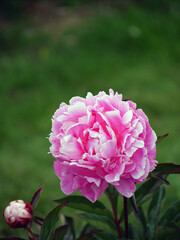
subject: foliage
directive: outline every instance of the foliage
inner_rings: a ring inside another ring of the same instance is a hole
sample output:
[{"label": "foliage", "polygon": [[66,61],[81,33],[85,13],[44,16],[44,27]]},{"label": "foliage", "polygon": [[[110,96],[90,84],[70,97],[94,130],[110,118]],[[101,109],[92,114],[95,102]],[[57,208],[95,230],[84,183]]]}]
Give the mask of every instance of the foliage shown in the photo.
[{"label": "foliage", "polygon": [[[128,205],[124,205],[124,210],[121,214],[120,218],[118,218],[118,211],[117,204],[119,195],[113,186],[109,186],[106,192],[112,206],[112,212],[99,201],[92,203],[84,197],[78,196],[71,196],[53,201],[60,204],[48,213],[45,219],[35,216],[32,221],[40,226],[40,233],[33,233],[30,229],[31,223],[29,227],[25,227],[27,233],[30,240],[78,240],[106,240],[110,239],[114,240],[121,239],[134,239],[141,240],[165,239],[171,237],[172,240],[177,240],[180,232],[178,224],[180,220],[180,201],[173,203],[163,214],[160,219],[162,203],[165,197],[165,188],[161,180],[150,175],[150,179],[144,182],[137,191],[133,200],[128,202]],[[74,227],[74,221],[73,217],[64,216],[65,220],[64,224],[57,226],[58,219],[64,207],[68,207],[83,211],[83,213],[77,214],[80,218],[87,222],[87,223],[80,233],[77,233]],[[177,171],[172,171],[172,164],[166,163],[168,164],[158,164],[156,174],[163,178],[170,174],[177,173]],[[34,193],[31,202],[32,206],[36,206],[41,194],[43,187],[42,187]],[[138,223],[138,228],[131,224],[128,225],[128,216],[132,211],[134,208],[134,214]],[[151,199],[147,213],[145,213],[142,206],[150,197]],[[108,231],[103,227],[99,229],[96,224],[96,220],[108,226]],[[6,240],[11,238],[0,238],[2,240]],[[180,168],[180,165],[176,165],[176,169]],[[124,228],[121,226],[125,221]],[[164,168],[166,171],[166,175],[164,175]],[[15,237],[12,239],[19,239],[21,238]]]}]

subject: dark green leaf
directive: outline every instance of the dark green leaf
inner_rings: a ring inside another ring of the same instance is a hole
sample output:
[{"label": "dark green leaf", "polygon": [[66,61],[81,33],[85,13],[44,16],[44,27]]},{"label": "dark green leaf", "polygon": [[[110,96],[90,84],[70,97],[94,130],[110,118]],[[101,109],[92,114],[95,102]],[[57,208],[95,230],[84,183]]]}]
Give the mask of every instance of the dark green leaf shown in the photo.
[{"label": "dark green leaf", "polygon": [[136,235],[140,236],[139,240],[140,239],[143,239],[141,238],[145,239],[146,229],[146,222],[147,222],[142,206],[139,206],[139,215],[136,214],[138,213],[134,213],[134,215],[136,219],[137,225],[138,223],[137,227],[138,229],[135,228],[137,232]]},{"label": "dark green leaf", "polygon": [[112,213],[107,209],[105,207],[100,201],[96,201],[95,203],[92,203],[84,197],[80,196],[69,196],[61,199],[55,200],[52,201],[59,203],[60,204],[66,201],[68,201],[68,203],[67,207],[73,208],[79,210],[86,211],[84,212],[94,213],[112,218]]},{"label": "dark green leaf", "polygon": [[40,240],[51,240],[51,238],[54,232],[56,224],[58,220],[59,216],[59,214],[62,210],[65,205],[67,205],[68,202],[64,202],[63,204],[59,205],[50,212],[46,217],[42,226],[40,236]]},{"label": "dark green leaf", "polygon": [[161,136],[158,136],[157,139],[156,144],[157,144],[163,139],[168,136],[168,133],[165,134]]},{"label": "dark green leaf", "polygon": [[63,240],[67,232],[69,226],[68,225],[64,225],[56,229],[53,235],[52,240]]},{"label": "dark green leaf", "polygon": [[114,186],[109,184],[109,185],[105,192],[107,193],[109,199],[110,199],[112,205],[113,203],[113,206],[116,212],[117,212],[118,200],[119,193],[118,192],[115,188]]},{"label": "dark green leaf", "polygon": [[161,218],[158,224],[159,225],[163,226],[172,227],[176,228],[176,221],[177,223],[180,219],[180,201],[178,201],[176,202],[170,206]]},{"label": "dark green leaf", "polygon": [[83,228],[81,232],[80,237],[87,233],[91,232],[92,229],[93,231],[93,226],[87,223]]},{"label": "dark green leaf", "polygon": [[134,225],[130,224],[128,224],[129,234],[129,239],[142,240],[142,236],[138,230]]},{"label": "dark green leaf", "polygon": [[171,163],[161,163],[157,165],[155,169],[154,169],[152,173],[155,175],[170,174],[180,174],[180,165]]},{"label": "dark green leaf", "polygon": [[165,196],[165,189],[162,185],[158,191],[154,192],[152,200],[149,206],[148,213],[147,231],[147,235],[148,239],[152,239],[154,237],[156,229],[156,227],[162,203],[163,200]]},{"label": "dark green leaf", "polygon": [[179,240],[180,238],[180,230],[178,230],[171,228],[167,227],[169,228],[159,228],[155,237],[155,240]]},{"label": "dark green leaf", "polygon": [[18,237],[6,237],[4,238],[0,238],[0,240],[26,240]]},{"label": "dark green leaf", "polygon": [[113,220],[110,220],[108,217],[99,215],[98,214],[84,213],[80,213],[82,214],[78,214],[78,216],[86,220],[94,220],[102,222],[108,225],[108,227],[109,227],[114,230],[116,230],[116,226]]},{"label": "dark green leaf", "polygon": [[115,235],[111,233],[107,232],[96,232],[95,231],[94,236],[96,236],[98,240],[118,240],[119,239],[118,236]]},{"label": "dark green leaf", "polygon": [[34,210],[38,203],[40,197],[43,189],[45,187],[43,186],[35,192],[30,203],[32,205],[33,209]]},{"label": "dark green leaf", "polygon": [[156,175],[152,173],[150,173],[149,176],[150,178],[154,178],[158,180],[167,185],[170,185],[170,182],[165,179],[160,175]]},{"label": "dark green leaf", "polygon": [[84,234],[80,236],[77,240],[97,240],[97,237],[96,239],[93,232],[89,232],[89,233]]},{"label": "dark green leaf", "polygon": [[133,195],[130,199],[130,200],[132,207],[137,215],[141,214],[140,213],[137,207],[136,200],[134,194]]},{"label": "dark green leaf", "polygon": [[69,227],[66,235],[68,240],[72,239],[75,240],[75,235],[74,222],[73,218],[65,216],[65,218],[66,222]]},{"label": "dark green leaf", "polygon": [[[161,185],[162,187],[163,182],[158,180],[159,179],[151,178],[144,183],[136,190],[135,194],[136,202],[138,207],[146,201],[148,200],[151,195],[151,193],[157,190]],[[133,209],[130,203],[128,203],[128,213],[131,213]],[[165,174],[161,176],[165,179],[167,178],[168,174]],[[123,212],[121,215],[121,222],[124,219]]]},{"label": "dark green leaf", "polygon": [[[163,183],[157,179],[152,178],[150,179],[140,186],[135,193],[135,197],[136,197],[137,204],[141,204],[145,202],[147,200],[151,193],[155,191],[160,188],[160,185],[161,187]],[[163,178],[166,179],[168,175],[169,174],[166,174],[162,175]]]},{"label": "dark green leaf", "polygon": [[42,226],[42,225],[44,221],[44,219],[38,216],[34,216],[33,218],[33,222],[38,225]]}]

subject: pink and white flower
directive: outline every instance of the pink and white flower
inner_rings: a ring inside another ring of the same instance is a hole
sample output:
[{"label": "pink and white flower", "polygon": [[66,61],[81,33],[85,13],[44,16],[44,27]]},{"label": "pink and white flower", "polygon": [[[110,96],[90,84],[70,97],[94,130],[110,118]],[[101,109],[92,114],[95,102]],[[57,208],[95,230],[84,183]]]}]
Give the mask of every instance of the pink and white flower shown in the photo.
[{"label": "pink and white flower", "polygon": [[85,98],[77,97],[73,97],[70,101],[69,105],[62,103],[55,113],[52,120],[52,132],[50,135],[50,140],[51,144],[50,151],[57,161],[54,162],[54,166],[55,172],[61,181],[61,189],[66,194],[70,194],[77,189],[87,198],[94,203],[100,196],[110,183],[125,197],[130,198],[133,194],[135,190],[135,183],[140,183],[144,181],[148,175],[155,167],[157,161],[154,159],[156,155],[156,142],[157,138],[155,133],[150,126],[148,119],[144,112],[140,109],[136,109],[136,104],[130,100],[122,101],[122,95],[109,90],[109,95],[104,92],[100,92],[95,97],[89,92]]},{"label": "pink and white flower", "polygon": [[20,228],[24,227],[29,223],[32,218],[33,211],[32,207],[27,201],[25,204],[23,200],[17,200],[10,202],[10,203],[6,208],[3,213],[4,218],[8,225],[12,228]]}]

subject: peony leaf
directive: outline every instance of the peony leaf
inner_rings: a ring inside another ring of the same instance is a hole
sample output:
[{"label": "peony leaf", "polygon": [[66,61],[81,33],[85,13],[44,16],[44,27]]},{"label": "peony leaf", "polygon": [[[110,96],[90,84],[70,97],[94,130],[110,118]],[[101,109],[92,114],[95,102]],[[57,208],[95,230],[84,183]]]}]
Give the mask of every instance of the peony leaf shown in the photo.
[{"label": "peony leaf", "polygon": [[69,226],[68,225],[64,225],[56,229],[53,235],[52,240],[63,240],[67,232]]},{"label": "peony leaf", "polygon": [[41,226],[42,226],[42,225],[44,221],[44,219],[38,216],[34,216],[33,218],[33,222],[38,225]]},{"label": "peony leaf", "polygon": [[92,231],[93,230],[93,226],[87,223],[83,228],[80,234],[79,238],[84,235]]},{"label": "peony leaf", "polygon": [[[148,200],[151,195],[151,193],[157,190],[161,185],[162,187],[163,182],[158,180],[159,179],[153,178],[151,178],[145,182],[137,189],[135,193],[135,197],[137,205],[137,206],[142,204],[146,201]],[[128,203],[128,213],[131,213],[133,209],[130,203]],[[124,219],[123,212],[121,215],[120,221],[122,221]],[[165,174],[161,176],[165,179],[167,178],[168,174]]]},{"label": "peony leaf", "polygon": [[84,197],[80,196],[69,196],[61,199],[55,200],[53,200],[53,201],[60,204],[66,202],[64,201],[68,201],[68,203],[67,207],[73,208],[79,210],[85,211],[85,212],[98,214],[104,216],[106,216],[110,218],[113,218],[112,213],[107,209],[105,207],[100,201],[96,201],[95,203],[92,203]]},{"label": "peony leaf", "polygon": [[157,139],[156,144],[157,144],[163,139],[169,135],[168,133],[165,134],[161,136],[158,136]]},{"label": "peony leaf", "polygon": [[109,184],[109,185],[105,192],[107,193],[108,197],[110,200],[110,201],[114,208],[117,213],[118,203],[118,199],[119,193],[115,188],[113,185]]},{"label": "peony leaf", "polygon": [[[117,240],[120,238],[115,235],[111,233],[107,232],[96,232],[95,231],[94,236],[96,236],[98,240]],[[125,240],[125,238],[121,238],[121,240]]]},{"label": "peony leaf", "polygon": [[165,179],[160,175],[155,175],[152,173],[150,173],[149,176],[150,178],[154,178],[158,180],[167,185],[170,185],[170,182]]},{"label": "peony leaf", "polygon": [[155,175],[162,174],[180,174],[180,165],[171,163],[159,163],[153,171],[152,173]]},{"label": "peony leaf", "polygon": [[33,208],[33,210],[34,210],[38,203],[40,197],[43,189],[45,187],[43,186],[35,192],[30,203]]},{"label": "peony leaf", "polygon": [[139,214],[138,216],[135,212],[135,216],[138,223],[138,225],[140,228],[138,232],[139,235],[141,235],[141,239],[145,239],[146,229],[147,231],[146,224],[147,222],[146,217],[143,210],[142,206],[139,206]]},{"label": "peony leaf", "polygon": [[54,232],[56,224],[59,218],[59,213],[62,211],[63,207],[67,205],[68,203],[67,201],[63,203],[64,204],[59,205],[50,212],[48,214],[44,220],[41,230],[40,236],[40,240],[51,240],[51,238]]},{"label": "peony leaf", "polygon": [[0,238],[0,240],[26,240],[24,238],[14,237],[7,237],[3,238]]},{"label": "peony leaf", "polygon": [[[140,186],[135,193],[136,200],[137,204],[141,204],[145,202],[147,200],[151,193],[155,191],[160,188],[160,187],[163,183],[157,179],[153,178],[150,179]],[[167,178],[168,174],[164,174],[161,176],[165,179]]]},{"label": "peony leaf", "polygon": [[74,223],[74,219],[71,217],[65,216],[65,218],[66,222],[69,227],[66,237],[67,239],[71,239],[75,240],[75,234]]},{"label": "peony leaf", "polygon": [[176,228],[176,224],[180,219],[180,201],[178,201],[174,203],[169,207],[161,218],[158,224],[158,225],[170,227]]},{"label": "peony leaf", "polygon": [[129,234],[129,239],[142,239],[142,237],[140,233],[137,228],[133,225],[132,224],[128,224]]},{"label": "peony leaf", "polygon": [[180,239],[179,237],[180,235],[180,231],[172,228],[167,227],[169,228],[159,228],[157,233],[155,237],[155,240],[170,240],[168,239],[174,240],[178,240]]},{"label": "peony leaf", "polygon": [[154,192],[152,200],[149,206],[148,213],[147,230],[147,237],[148,239],[152,239],[154,237],[156,229],[156,227],[159,215],[161,208],[162,202],[165,196],[165,189],[162,185],[159,190],[155,192]]},{"label": "peony leaf", "polygon": [[107,217],[106,216],[102,216],[97,214],[87,213],[80,213],[82,214],[77,214],[78,216],[88,221],[90,220],[90,221],[92,220],[99,221],[108,225],[108,227],[112,228],[111,229],[116,231],[116,226],[114,222],[115,221],[113,221]]},{"label": "peony leaf", "polygon": [[135,198],[134,193],[133,195],[130,199],[131,204],[136,214],[139,215],[140,213],[137,207],[136,199]]},{"label": "peony leaf", "polygon": [[94,233],[92,232],[88,232],[90,233],[86,233],[80,236],[77,240],[96,240],[98,239],[94,237]]}]

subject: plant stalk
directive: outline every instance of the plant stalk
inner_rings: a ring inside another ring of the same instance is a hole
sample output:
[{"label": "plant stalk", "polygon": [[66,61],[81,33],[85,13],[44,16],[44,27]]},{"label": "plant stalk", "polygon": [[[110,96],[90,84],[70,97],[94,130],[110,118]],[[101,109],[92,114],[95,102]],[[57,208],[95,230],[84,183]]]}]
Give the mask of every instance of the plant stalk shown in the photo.
[{"label": "plant stalk", "polygon": [[129,239],[128,238],[128,211],[127,198],[125,197],[123,197],[124,201],[124,222],[125,226],[124,224],[125,228],[125,238]]},{"label": "plant stalk", "polygon": [[114,217],[114,221],[115,221],[117,231],[119,239],[123,238],[122,237],[120,228],[120,224],[117,217],[117,213],[113,203],[113,201],[111,197],[109,197],[112,207]]}]

